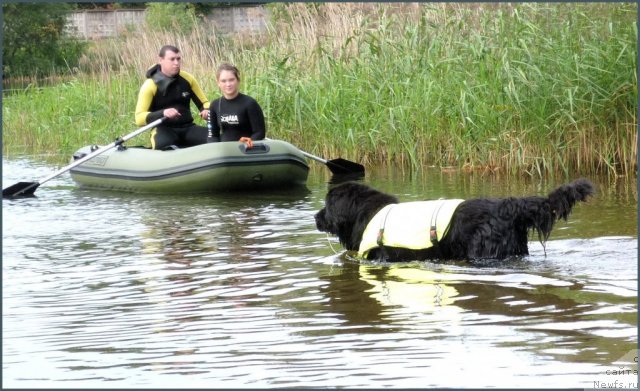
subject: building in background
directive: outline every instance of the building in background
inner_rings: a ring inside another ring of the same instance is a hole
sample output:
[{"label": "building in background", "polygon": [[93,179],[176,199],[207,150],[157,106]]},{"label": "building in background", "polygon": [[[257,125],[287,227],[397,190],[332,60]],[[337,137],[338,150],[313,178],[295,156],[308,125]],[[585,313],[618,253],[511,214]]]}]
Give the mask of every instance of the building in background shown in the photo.
[{"label": "building in background", "polygon": [[[114,37],[126,31],[135,31],[145,22],[145,9],[117,9],[113,10],[103,9],[97,10],[89,10],[75,11],[69,15],[67,30],[71,35],[83,39],[91,40]],[[207,19],[215,26],[216,31],[221,33],[244,32],[260,32],[266,29],[266,25],[268,18],[268,10],[262,5],[239,5],[226,7],[216,7],[207,15]]]}]

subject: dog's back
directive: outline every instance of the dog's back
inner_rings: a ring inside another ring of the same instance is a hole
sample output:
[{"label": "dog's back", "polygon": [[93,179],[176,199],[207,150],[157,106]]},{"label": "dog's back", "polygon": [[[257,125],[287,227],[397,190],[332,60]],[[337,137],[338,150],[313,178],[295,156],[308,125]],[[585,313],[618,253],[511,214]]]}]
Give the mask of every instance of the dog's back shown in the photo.
[{"label": "dog's back", "polygon": [[594,188],[591,182],[585,179],[579,179],[569,184],[563,185],[550,192],[547,197],[533,196],[518,198],[513,197],[500,199],[476,199],[468,200],[461,204],[455,214],[451,230],[442,244],[447,258],[464,258],[468,259],[491,258],[501,259],[509,256],[528,255],[528,232],[535,229],[541,242],[546,242],[556,221],[562,218],[566,220],[576,202],[585,201],[588,196],[594,193]]}]

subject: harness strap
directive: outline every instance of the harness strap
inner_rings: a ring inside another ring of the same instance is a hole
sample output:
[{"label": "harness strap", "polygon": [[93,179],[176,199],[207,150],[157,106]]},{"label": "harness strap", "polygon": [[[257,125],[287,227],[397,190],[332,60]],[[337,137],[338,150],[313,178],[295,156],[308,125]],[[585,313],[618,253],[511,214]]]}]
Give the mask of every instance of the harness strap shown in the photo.
[{"label": "harness strap", "polygon": [[438,241],[437,226],[437,218],[439,213],[441,209],[444,205],[445,204],[445,200],[441,200],[440,204],[432,214],[431,218],[430,231],[430,238],[431,242],[435,245]]},{"label": "harness strap", "polygon": [[384,244],[384,231],[387,220],[388,217],[391,210],[396,205],[391,205],[387,210],[382,223],[378,232],[377,238],[376,243],[377,241],[378,246],[382,247]]}]

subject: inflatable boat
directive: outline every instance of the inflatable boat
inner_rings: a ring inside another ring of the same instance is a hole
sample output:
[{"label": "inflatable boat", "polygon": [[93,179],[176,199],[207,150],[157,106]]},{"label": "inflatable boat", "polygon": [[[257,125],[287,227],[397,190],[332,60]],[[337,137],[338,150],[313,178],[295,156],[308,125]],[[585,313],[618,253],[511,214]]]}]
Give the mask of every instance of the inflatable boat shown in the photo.
[{"label": "inflatable boat", "polygon": [[[172,150],[162,151],[139,147],[118,147],[102,153],[71,169],[70,173],[73,180],[82,188],[112,190],[143,193],[195,193],[250,190],[269,188],[284,188],[305,185],[309,169],[302,151],[289,143],[279,140],[263,140],[254,142],[253,148],[247,149],[245,144],[237,142],[219,142]],[[72,160],[80,159],[95,150],[97,146],[86,146],[74,153]]]}]

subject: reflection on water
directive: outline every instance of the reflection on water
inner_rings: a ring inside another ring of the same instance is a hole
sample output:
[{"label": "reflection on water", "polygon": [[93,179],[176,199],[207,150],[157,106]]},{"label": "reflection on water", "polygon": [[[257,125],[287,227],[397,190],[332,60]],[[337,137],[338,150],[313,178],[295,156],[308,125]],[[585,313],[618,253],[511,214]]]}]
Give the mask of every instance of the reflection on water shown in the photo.
[{"label": "reflection on water", "polygon": [[[635,187],[597,180],[599,195],[591,203],[579,206],[568,223],[559,223],[545,249],[532,238],[529,257],[498,262],[446,263],[417,262],[398,264],[360,263],[346,257],[336,240],[314,230],[313,214],[320,208],[328,186],[325,171],[312,171],[307,189],[296,193],[147,196],[77,190],[65,175],[38,189],[37,198],[3,202],[3,387],[422,387],[594,387],[595,381],[636,381],[634,376],[611,376],[612,370],[637,369],[637,236]],[[409,178],[371,170],[364,180],[405,200],[432,197],[544,193],[557,184],[446,174]],[[26,161],[3,161],[3,188],[17,181],[45,176],[53,169]]]}]

